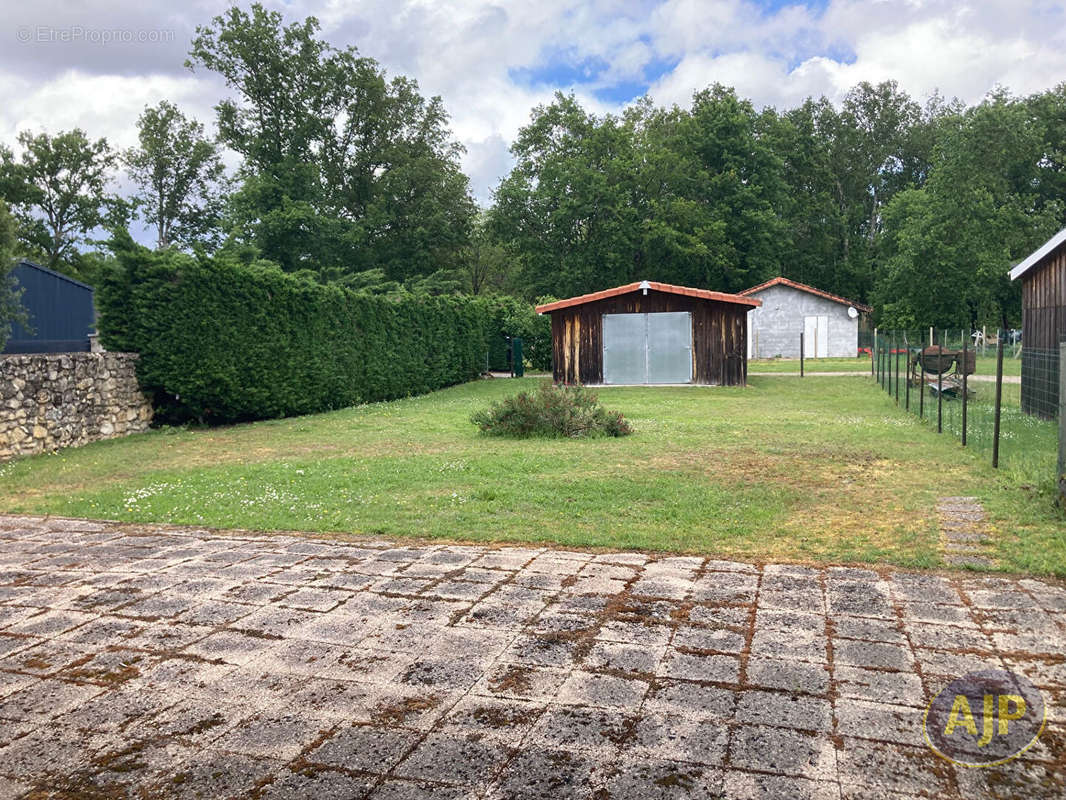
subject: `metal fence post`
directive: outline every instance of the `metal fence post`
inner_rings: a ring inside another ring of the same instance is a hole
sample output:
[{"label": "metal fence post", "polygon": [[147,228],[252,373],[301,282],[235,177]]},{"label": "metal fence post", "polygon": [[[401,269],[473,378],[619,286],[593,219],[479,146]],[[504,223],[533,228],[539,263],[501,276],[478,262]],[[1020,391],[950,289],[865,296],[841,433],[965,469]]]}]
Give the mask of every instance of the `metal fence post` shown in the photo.
[{"label": "metal fence post", "polygon": [[1058,418],[1059,432],[1058,455],[1058,479],[1059,501],[1060,505],[1066,505],[1066,341],[1062,341],[1059,347],[1059,410]]},{"label": "metal fence post", "polygon": [[909,411],[911,383],[911,362],[910,364],[911,357],[908,340],[906,332],[904,332],[904,349],[906,357],[905,368],[905,409]]},{"label": "metal fence post", "polygon": [[894,334],[889,345],[888,358],[889,380],[889,394],[892,395],[895,389],[897,382],[893,362],[893,356],[896,349],[896,339]]},{"label": "metal fence post", "polygon": [[898,407],[900,398],[899,382],[900,376],[900,350],[898,340],[895,340],[895,384],[894,388],[895,394],[895,403]]},{"label": "metal fence post", "polygon": [[919,415],[920,419],[924,419],[924,398],[926,386],[926,382],[923,362],[919,360],[918,368],[918,372],[920,384]]},{"label": "metal fence post", "polygon": [[893,338],[889,338],[885,353],[886,385],[886,391],[890,396],[892,393],[893,380],[892,361],[892,346]]},{"label": "metal fence post", "polygon": [[804,332],[800,332],[800,374],[801,378],[804,377],[804,340],[805,336]]},{"label": "metal fence post", "polygon": [[892,345],[893,337],[889,337],[887,343],[885,350],[886,391],[890,396],[892,393],[892,361],[891,363]]},{"label": "metal fence post", "polygon": [[996,383],[994,415],[993,450],[992,466],[998,469],[999,461],[999,448],[1001,417],[1002,383],[1003,371],[1003,356],[1004,348],[1003,335],[998,335],[997,354]]},{"label": "metal fence post", "polygon": [[887,363],[888,365],[888,350],[883,339],[881,346],[881,359],[882,389],[887,392],[889,391],[889,377]]},{"label": "metal fence post", "polygon": [[943,357],[946,341],[946,331],[942,331],[941,342],[939,348],[937,365],[938,369],[937,415],[937,429],[938,433],[942,433],[942,408],[943,384],[942,380],[943,376]]},{"label": "metal fence post", "polygon": [[893,392],[894,371],[893,362],[893,355],[895,340],[895,333],[889,340],[886,352],[886,366],[888,374],[887,391],[891,398]]},{"label": "metal fence post", "polygon": [[968,364],[968,344],[967,337],[963,336],[962,392],[962,420],[961,443],[964,448],[967,444],[967,422],[968,384],[967,380]]}]

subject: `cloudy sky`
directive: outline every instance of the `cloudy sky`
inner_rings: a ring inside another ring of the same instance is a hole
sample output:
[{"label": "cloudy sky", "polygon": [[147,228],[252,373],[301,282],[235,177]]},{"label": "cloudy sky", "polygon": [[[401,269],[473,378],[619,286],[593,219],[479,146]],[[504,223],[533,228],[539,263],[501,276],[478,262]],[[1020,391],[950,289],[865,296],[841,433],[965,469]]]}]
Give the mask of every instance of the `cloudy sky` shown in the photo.
[{"label": "cloudy sky", "polygon": [[[1066,81],[1066,3],[1043,0],[865,0],[812,0],[806,3],[777,0],[537,0],[518,2],[479,0],[269,0],[291,21],[314,15],[321,21],[323,35],[337,45],[354,45],[388,69],[417,78],[426,94],[441,94],[452,117],[453,131],[467,149],[464,166],[478,200],[485,203],[511,163],[507,146],[534,106],[548,100],[556,89],[573,90],[587,106],[599,112],[615,111],[646,92],[661,104],[686,103],[694,91],[717,81],[732,86],[759,105],[790,106],[813,94],[837,100],[855,83],[893,78],[920,100],[935,90],[974,103],[997,83],[1024,94]],[[12,145],[17,131],[26,129],[56,131],[78,126],[121,147],[134,143],[136,118],[144,105],[168,98],[209,124],[224,89],[214,75],[189,72],[182,66],[193,31],[229,5],[215,0],[39,0],[18,3],[6,0],[4,33],[9,39],[0,48],[0,140]]]}]

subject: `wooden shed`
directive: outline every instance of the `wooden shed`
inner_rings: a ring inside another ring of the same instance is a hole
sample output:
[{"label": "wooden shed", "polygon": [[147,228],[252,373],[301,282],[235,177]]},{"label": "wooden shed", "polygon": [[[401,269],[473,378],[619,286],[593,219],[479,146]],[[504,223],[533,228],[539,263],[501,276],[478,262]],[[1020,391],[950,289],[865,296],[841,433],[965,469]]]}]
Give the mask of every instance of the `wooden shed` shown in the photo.
[{"label": "wooden shed", "polygon": [[747,376],[746,313],[761,304],[759,300],[731,294],[644,281],[538,306],[537,312],[551,314],[553,349],[553,376],[556,383],[598,385],[670,384],[745,385]]},{"label": "wooden shed", "polygon": [[1012,280],[1022,279],[1023,324],[1022,329],[1022,370],[1021,403],[1023,412],[1051,418],[1057,413],[1059,395],[1059,343],[1066,340],[1066,229],[1063,229],[1011,270],[1009,274]]}]

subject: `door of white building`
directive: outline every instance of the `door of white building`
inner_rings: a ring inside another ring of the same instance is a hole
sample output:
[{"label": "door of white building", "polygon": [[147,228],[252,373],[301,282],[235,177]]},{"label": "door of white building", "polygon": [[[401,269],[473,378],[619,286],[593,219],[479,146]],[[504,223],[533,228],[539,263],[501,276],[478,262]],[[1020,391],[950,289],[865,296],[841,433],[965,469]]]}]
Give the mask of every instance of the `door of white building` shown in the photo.
[{"label": "door of white building", "polygon": [[804,358],[823,358],[828,356],[828,315],[812,315],[804,317]]}]

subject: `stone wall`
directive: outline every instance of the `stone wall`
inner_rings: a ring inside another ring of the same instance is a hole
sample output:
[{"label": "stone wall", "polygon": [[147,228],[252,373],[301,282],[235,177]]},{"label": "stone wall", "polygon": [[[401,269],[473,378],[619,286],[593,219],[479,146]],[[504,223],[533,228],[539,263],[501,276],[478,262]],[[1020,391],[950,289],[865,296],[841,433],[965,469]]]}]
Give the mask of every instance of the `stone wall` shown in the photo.
[{"label": "stone wall", "polygon": [[136,354],[124,353],[79,353],[0,356],[0,460],[121,436],[146,430],[152,418],[152,409],[149,399],[139,390],[135,374]]}]

